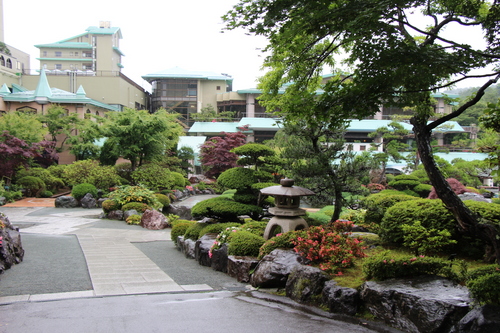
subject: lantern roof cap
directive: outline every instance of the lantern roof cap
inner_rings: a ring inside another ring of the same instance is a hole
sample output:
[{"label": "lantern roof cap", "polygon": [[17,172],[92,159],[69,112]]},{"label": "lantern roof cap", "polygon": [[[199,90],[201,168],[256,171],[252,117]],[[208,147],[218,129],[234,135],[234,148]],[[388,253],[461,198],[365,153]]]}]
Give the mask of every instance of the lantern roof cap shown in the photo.
[{"label": "lantern roof cap", "polygon": [[288,197],[297,196],[308,196],[316,194],[308,189],[298,186],[294,186],[294,179],[282,179],[280,182],[281,185],[272,186],[264,188],[260,190],[261,193],[267,195],[290,196]]}]

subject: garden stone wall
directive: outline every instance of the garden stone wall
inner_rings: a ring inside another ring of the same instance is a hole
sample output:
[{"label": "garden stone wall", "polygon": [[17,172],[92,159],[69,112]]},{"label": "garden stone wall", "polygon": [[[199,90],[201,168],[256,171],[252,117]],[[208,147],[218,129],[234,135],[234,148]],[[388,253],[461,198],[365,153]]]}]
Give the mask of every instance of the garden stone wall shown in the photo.
[{"label": "garden stone wall", "polygon": [[[289,249],[275,249],[261,260],[254,257],[243,257],[227,256],[227,249],[223,245],[222,255],[218,260],[218,264],[214,265],[211,258],[212,268],[221,267],[220,260],[227,260],[227,274],[238,279],[239,282],[250,282],[253,287],[286,289],[286,296],[300,303],[325,305],[329,312],[340,315],[355,316],[362,307],[374,316],[388,325],[405,332],[414,333],[498,333],[500,325],[500,307],[488,306],[473,308],[467,288],[437,276],[424,276],[411,279],[393,279],[379,282],[371,281],[365,282],[359,290],[338,286],[336,282],[328,279],[325,273],[317,268],[305,265],[308,261]],[[178,236],[178,248],[189,258],[200,257],[211,245],[208,239],[198,242]]]}]

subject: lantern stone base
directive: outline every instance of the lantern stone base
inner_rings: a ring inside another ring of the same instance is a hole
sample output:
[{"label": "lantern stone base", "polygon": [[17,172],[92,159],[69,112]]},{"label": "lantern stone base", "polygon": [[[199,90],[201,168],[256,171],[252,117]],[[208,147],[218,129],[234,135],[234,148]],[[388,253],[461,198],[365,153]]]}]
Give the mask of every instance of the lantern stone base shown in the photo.
[{"label": "lantern stone base", "polygon": [[308,227],[307,223],[302,217],[298,216],[274,216],[269,221],[264,232],[264,239],[268,240],[270,238],[276,234],[276,229],[281,227],[281,232],[284,233],[290,231],[300,230]]}]

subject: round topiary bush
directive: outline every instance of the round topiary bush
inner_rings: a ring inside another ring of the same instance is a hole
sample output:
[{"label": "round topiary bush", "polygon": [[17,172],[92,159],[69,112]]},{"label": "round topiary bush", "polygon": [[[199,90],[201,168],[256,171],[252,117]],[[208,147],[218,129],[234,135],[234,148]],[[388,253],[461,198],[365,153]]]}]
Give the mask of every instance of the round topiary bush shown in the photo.
[{"label": "round topiary bush", "polygon": [[204,217],[213,218],[222,222],[236,222],[240,221],[239,215],[248,215],[253,218],[258,217],[262,212],[262,208],[257,206],[244,204],[222,197],[216,197],[199,202],[191,209],[191,213],[194,218],[202,218]]},{"label": "round topiary bush", "polygon": [[188,228],[192,225],[196,223],[197,222],[191,221],[185,221],[177,223],[172,227],[171,234],[171,240],[177,243],[177,240],[178,236],[184,236]]},{"label": "round topiary bush", "polygon": [[420,184],[413,188],[413,189],[414,192],[418,193],[419,196],[423,198],[427,198],[429,195],[431,191],[432,187],[432,185],[426,184]]},{"label": "round topiary bush", "polygon": [[389,182],[388,185],[393,188],[400,191],[407,190],[413,190],[413,188],[421,184],[419,180],[418,181],[418,177],[410,175],[399,175],[394,178],[394,180]]},{"label": "round topiary bush", "polygon": [[389,192],[382,191],[382,192],[370,195],[362,200],[361,204],[366,210],[365,218],[364,221],[366,224],[373,223],[379,224],[382,220],[387,209],[399,202],[411,200],[419,200],[416,197],[404,194],[402,192],[388,191]]},{"label": "round topiary bush", "polygon": [[108,213],[115,210],[120,210],[122,206],[117,201],[113,200],[104,200],[102,204],[103,211],[106,213]]},{"label": "round topiary bush", "polygon": [[201,237],[206,234],[210,233],[214,233],[218,234],[225,230],[227,229],[225,228],[237,227],[241,227],[241,224],[237,222],[229,222],[225,223],[220,223],[210,224],[203,228],[199,233],[199,237]]},{"label": "round topiary bush", "polygon": [[249,189],[253,184],[258,182],[255,176],[255,171],[251,169],[240,167],[235,167],[225,171],[218,177],[217,182],[219,185],[227,189]]},{"label": "round topiary bush", "polygon": [[496,305],[500,305],[500,265],[489,265],[477,269],[469,273],[468,276],[467,286],[473,298],[482,305],[487,304]]},{"label": "round topiary bush", "polygon": [[381,236],[384,241],[393,243],[402,244],[403,240],[403,232],[401,228],[402,224],[413,225],[415,221],[420,221],[422,226],[429,229],[431,228],[439,230],[445,229],[449,231],[454,239],[457,232],[455,225],[456,223],[451,213],[446,209],[441,200],[431,199],[417,199],[397,203],[387,209],[380,226],[381,230]]},{"label": "round topiary bush", "polygon": [[241,227],[242,230],[245,230],[255,234],[262,237],[267,226],[268,221],[251,221],[244,223]]},{"label": "round topiary bush", "polygon": [[259,248],[263,245],[265,241],[263,237],[258,236],[248,231],[243,230],[235,232],[231,236],[228,240],[229,244],[228,251],[228,255],[241,256],[248,256],[257,257],[259,254]]},{"label": "round topiary bush", "polygon": [[45,190],[41,192],[40,195],[41,198],[49,198],[53,196],[53,193],[51,191]]},{"label": "round topiary bush", "polygon": [[95,198],[97,198],[97,189],[94,185],[87,183],[83,183],[75,186],[72,189],[71,195],[77,200],[81,200],[87,193],[89,193]]},{"label": "round topiary bush", "polygon": [[129,202],[121,207],[121,209],[122,211],[135,210],[140,213],[144,213],[146,210],[151,209],[151,207],[144,203],[136,202]]},{"label": "round topiary bush", "polygon": [[205,223],[194,223],[188,227],[184,235],[184,238],[187,239],[198,240],[200,237],[200,231],[209,224]]},{"label": "round topiary bush", "polygon": [[39,193],[45,189],[45,184],[42,179],[38,177],[30,176],[26,176],[21,178],[17,181],[17,184],[26,190],[25,195],[29,197],[36,197]]},{"label": "round topiary bush", "polygon": [[114,200],[123,205],[124,205],[130,202],[139,202],[147,204],[153,208],[158,209],[162,207],[161,203],[157,199],[154,192],[142,185],[138,185],[136,186],[121,186],[109,194],[109,198]]},{"label": "round topiary bush", "polygon": [[169,197],[167,195],[159,193],[156,193],[155,195],[158,200],[163,206],[164,209],[168,207],[169,206],[171,202]]}]

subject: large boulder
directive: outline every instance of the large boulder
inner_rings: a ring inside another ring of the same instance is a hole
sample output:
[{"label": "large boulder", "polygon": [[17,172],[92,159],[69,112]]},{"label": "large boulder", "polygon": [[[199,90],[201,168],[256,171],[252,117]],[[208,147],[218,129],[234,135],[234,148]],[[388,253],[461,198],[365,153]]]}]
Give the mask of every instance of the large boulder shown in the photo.
[{"label": "large boulder", "polygon": [[123,212],[123,219],[125,220],[129,217],[133,215],[141,215],[137,210],[133,209],[129,210],[127,210]]},{"label": "large boulder", "polygon": [[231,256],[233,255],[227,257],[227,274],[232,277],[237,279],[238,282],[246,283],[250,281],[251,277],[250,272],[258,265],[259,261],[256,257],[242,256]]},{"label": "large boulder", "polygon": [[180,243],[181,248],[181,252],[184,253],[187,258],[194,259],[195,257],[195,246],[196,242],[194,240],[187,238],[188,239],[183,239],[181,245]]},{"label": "large boulder", "polygon": [[300,303],[310,303],[316,296],[320,295],[328,278],[327,274],[319,268],[303,265],[296,265],[292,270],[287,280],[285,289],[286,293],[286,296]]},{"label": "large boulder", "polygon": [[473,309],[467,315],[462,318],[458,324],[450,333],[496,333],[500,331],[500,307],[491,305],[486,305],[481,307]]},{"label": "large boulder", "polygon": [[446,279],[434,276],[423,276],[410,279],[394,279],[378,282],[369,281],[363,284],[360,295],[366,309],[373,315],[394,327],[410,333],[416,332],[436,333],[447,332],[466,315],[469,310],[470,299],[467,288],[456,284]]},{"label": "large boulder", "polygon": [[21,237],[18,229],[14,228],[8,218],[5,214],[0,212],[0,274],[11,267],[12,265],[20,263],[23,259],[24,255],[24,250],[22,246]]},{"label": "large boulder", "polygon": [[88,193],[80,200],[81,207],[90,209],[98,207],[97,206],[96,199],[94,198],[92,194]]},{"label": "large boulder", "polygon": [[74,208],[79,206],[79,202],[74,197],[70,196],[59,196],[61,197],[57,197],[55,201],[55,207],[60,208]]},{"label": "large boulder", "polygon": [[322,291],[322,301],[328,308],[329,312],[348,315],[353,316],[357,313],[360,305],[360,300],[359,293],[356,289],[338,286],[336,281],[331,280],[326,282]]},{"label": "large boulder", "polygon": [[164,229],[168,227],[168,222],[166,218],[163,214],[156,210],[151,209],[147,209],[142,215],[140,225],[144,228],[152,230],[157,230]]},{"label": "large boulder", "polygon": [[175,205],[169,205],[167,209],[166,208],[166,213],[171,214],[173,214],[179,216],[179,219],[188,220],[192,220],[193,218],[191,214],[191,209],[185,206]]},{"label": "large boulder", "polygon": [[195,246],[195,258],[201,266],[206,266],[211,267],[212,261],[209,253],[212,246],[213,245],[218,234],[214,233],[209,233],[204,235],[196,241]]},{"label": "large boulder", "polygon": [[114,210],[112,211],[111,211],[106,215],[108,219],[115,220],[123,220],[124,218],[124,212],[121,210]]},{"label": "large boulder", "polygon": [[289,275],[293,268],[298,265],[306,264],[308,260],[298,255],[295,251],[288,249],[276,249],[267,255],[260,261],[251,277],[250,282],[253,287],[272,288],[284,288]]}]

